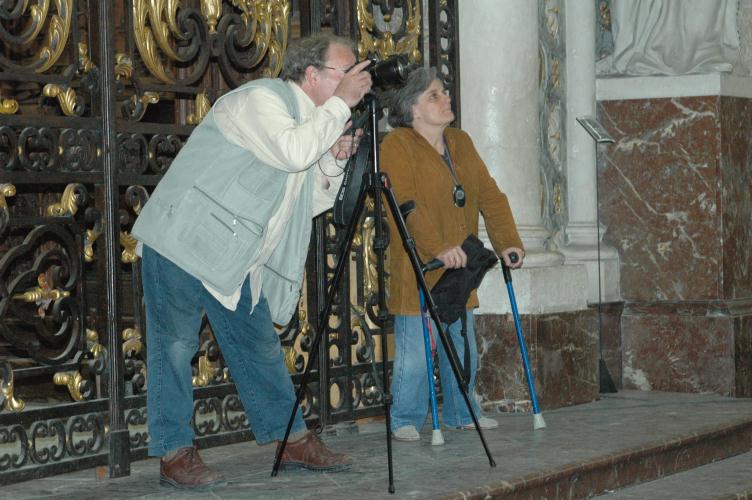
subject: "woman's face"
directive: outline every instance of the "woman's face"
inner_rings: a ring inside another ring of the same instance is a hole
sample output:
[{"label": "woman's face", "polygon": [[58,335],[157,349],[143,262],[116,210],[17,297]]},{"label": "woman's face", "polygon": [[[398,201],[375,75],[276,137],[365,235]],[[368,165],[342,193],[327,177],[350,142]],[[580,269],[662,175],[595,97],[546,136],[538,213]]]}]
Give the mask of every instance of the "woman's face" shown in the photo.
[{"label": "woman's face", "polygon": [[437,127],[447,127],[454,119],[454,114],[451,107],[451,99],[440,80],[435,79],[429,86],[420,96],[416,104],[412,106],[413,122],[413,127],[420,127],[424,126]]}]

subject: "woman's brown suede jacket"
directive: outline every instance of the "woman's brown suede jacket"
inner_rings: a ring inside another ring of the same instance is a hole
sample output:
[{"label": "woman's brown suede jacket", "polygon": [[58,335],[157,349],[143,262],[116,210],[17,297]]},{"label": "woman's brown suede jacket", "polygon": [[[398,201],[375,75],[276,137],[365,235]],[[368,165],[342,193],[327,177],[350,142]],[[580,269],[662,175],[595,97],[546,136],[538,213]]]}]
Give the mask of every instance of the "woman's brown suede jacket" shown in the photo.
[{"label": "woman's brown suede jacket", "polygon": [[[455,207],[452,192],[455,185],[448,166],[436,150],[418,133],[410,128],[397,128],[385,136],[380,148],[380,165],[382,172],[388,173],[398,203],[414,200],[417,208],[407,217],[407,227],[415,241],[421,262],[428,262],[445,249],[461,244],[469,233],[478,234],[479,214],[483,214],[486,228],[494,249],[498,253],[510,247],[523,248],[506,195],[501,192],[477,152],[470,137],[461,129],[447,128],[444,135],[458,178],[466,193],[466,205],[462,208]],[[418,315],[420,310],[416,279],[393,220],[388,216],[391,239],[389,247],[389,265],[390,281],[388,307],[390,313],[404,315]],[[426,277],[429,287],[433,286],[443,273],[441,269],[427,273]],[[477,296],[474,291],[468,303],[469,308],[478,306]]]}]

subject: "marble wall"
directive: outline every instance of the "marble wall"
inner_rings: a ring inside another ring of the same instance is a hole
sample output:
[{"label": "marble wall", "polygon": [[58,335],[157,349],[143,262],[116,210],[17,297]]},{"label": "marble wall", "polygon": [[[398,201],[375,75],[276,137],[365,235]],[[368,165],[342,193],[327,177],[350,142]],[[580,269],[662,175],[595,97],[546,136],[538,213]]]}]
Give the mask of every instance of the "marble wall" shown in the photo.
[{"label": "marble wall", "polygon": [[[588,310],[554,314],[522,315],[520,319],[531,366],[534,376],[539,404],[542,410],[594,401],[598,396],[598,341],[597,337],[598,325],[597,310]],[[476,391],[481,397],[481,404],[486,407],[512,408],[530,400],[517,337],[512,315],[487,314],[475,316],[475,328],[479,349],[479,365]]]},{"label": "marble wall", "polygon": [[711,391],[728,395],[751,396],[750,363],[752,359],[750,324],[752,313],[752,275],[750,268],[752,229],[752,188],[750,165],[752,150],[752,99],[719,95],[613,100],[598,102],[598,117],[617,141],[599,152],[600,216],[605,228],[604,242],[618,248],[621,265],[621,292],[626,304],[620,321],[624,388],[692,392]]}]

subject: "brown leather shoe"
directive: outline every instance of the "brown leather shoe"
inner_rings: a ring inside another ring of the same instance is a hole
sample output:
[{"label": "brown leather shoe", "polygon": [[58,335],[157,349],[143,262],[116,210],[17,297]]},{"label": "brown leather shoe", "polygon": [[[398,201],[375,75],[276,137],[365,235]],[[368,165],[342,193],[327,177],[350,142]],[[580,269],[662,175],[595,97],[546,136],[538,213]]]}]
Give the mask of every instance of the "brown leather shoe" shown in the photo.
[{"label": "brown leather shoe", "polygon": [[167,484],[180,489],[201,489],[210,487],[223,485],[225,483],[224,478],[221,474],[213,471],[204,463],[199,454],[198,450],[195,446],[180,448],[173,457],[168,460],[160,459],[160,484]]},{"label": "brown leather shoe", "polygon": [[[303,468],[315,471],[326,472],[339,472],[351,469],[352,463],[346,455],[333,452],[323,444],[318,436],[308,431],[304,437],[294,442],[288,442],[286,446],[280,462],[280,468],[288,469],[295,468]],[[277,449],[277,454],[281,444],[279,443]]]}]

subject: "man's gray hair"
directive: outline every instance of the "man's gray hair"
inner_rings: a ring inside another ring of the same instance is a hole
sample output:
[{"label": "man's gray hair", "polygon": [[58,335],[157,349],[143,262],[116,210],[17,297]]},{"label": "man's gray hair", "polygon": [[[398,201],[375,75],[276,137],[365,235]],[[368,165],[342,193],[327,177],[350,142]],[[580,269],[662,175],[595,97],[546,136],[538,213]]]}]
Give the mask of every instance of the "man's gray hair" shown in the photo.
[{"label": "man's gray hair", "polygon": [[411,127],[413,121],[412,108],[417,102],[421,94],[423,94],[434,80],[437,79],[437,73],[435,68],[426,68],[422,67],[414,70],[410,73],[405,83],[400,89],[393,91],[389,97],[389,109],[388,122],[391,127]]},{"label": "man's gray hair", "polygon": [[291,43],[288,47],[286,54],[281,77],[286,80],[291,80],[299,83],[303,81],[305,77],[305,70],[309,66],[319,69],[323,68],[326,61],[327,53],[331,45],[335,44],[344,46],[355,52],[354,43],[350,39],[323,32],[319,32]]}]

